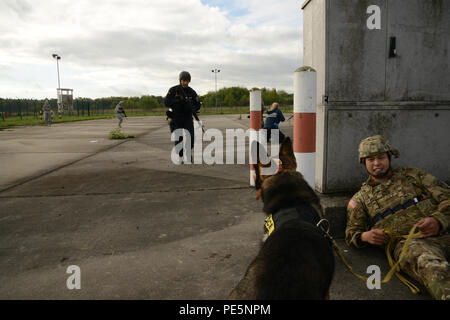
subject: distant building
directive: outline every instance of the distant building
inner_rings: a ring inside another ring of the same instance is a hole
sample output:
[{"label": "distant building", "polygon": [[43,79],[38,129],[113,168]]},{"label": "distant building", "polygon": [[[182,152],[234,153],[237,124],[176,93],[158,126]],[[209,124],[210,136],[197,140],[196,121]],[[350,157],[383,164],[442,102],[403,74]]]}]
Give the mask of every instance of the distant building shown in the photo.
[{"label": "distant building", "polygon": [[57,97],[58,111],[62,113],[69,113],[73,112],[73,89],[69,89],[61,88],[62,89],[57,89]]}]

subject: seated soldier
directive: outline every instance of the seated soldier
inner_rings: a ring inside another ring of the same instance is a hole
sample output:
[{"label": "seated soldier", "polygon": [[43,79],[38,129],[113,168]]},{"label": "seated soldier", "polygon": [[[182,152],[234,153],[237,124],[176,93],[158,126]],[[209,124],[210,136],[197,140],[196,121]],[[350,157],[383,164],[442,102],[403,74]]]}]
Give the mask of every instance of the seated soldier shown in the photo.
[{"label": "seated soldier", "polygon": [[[448,300],[450,296],[450,270],[448,261],[450,253],[450,236],[447,232],[450,218],[450,190],[448,185],[422,170],[409,167],[391,168],[391,156],[399,157],[399,152],[391,147],[384,137],[377,135],[362,140],[359,147],[359,162],[364,165],[370,176],[350,201],[347,208],[347,217],[346,240],[347,244],[360,248],[369,244],[377,246],[385,246],[388,240],[388,235],[382,230],[388,230],[397,235],[407,235],[412,227],[416,225],[422,236],[413,239],[400,264],[400,269],[424,285],[434,298]],[[406,240],[400,239],[392,247],[394,256],[397,261]]]}]

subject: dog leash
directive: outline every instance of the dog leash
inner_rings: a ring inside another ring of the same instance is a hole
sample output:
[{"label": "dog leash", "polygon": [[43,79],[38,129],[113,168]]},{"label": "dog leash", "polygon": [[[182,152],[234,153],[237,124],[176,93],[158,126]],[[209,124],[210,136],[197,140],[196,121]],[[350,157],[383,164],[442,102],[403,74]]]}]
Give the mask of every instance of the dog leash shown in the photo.
[{"label": "dog leash", "polygon": [[[382,230],[391,237],[386,247],[385,252],[388,259],[389,264],[391,268],[384,278],[380,283],[387,283],[392,277],[395,274],[399,280],[405,284],[411,291],[412,293],[416,294],[420,293],[420,289],[417,286],[400,274],[400,269],[399,264],[402,260],[409,248],[412,239],[416,238],[422,234],[418,231],[416,231],[417,227],[413,226],[410,231],[408,235],[397,235],[392,232],[388,230]],[[326,237],[330,240],[334,249],[346,268],[352,274],[359,279],[367,283],[368,278],[358,274],[354,272],[352,268],[348,263],[343,256],[341,251],[337,245],[333,237],[329,233],[330,226],[328,221],[325,219],[321,219],[317,225],[324,233]],[[398,261],[395,261],[391,254],[391,248],[393,244],[399,238],[407,239],[401,251]],[[326,222],[327,227],[322,226]]]}]

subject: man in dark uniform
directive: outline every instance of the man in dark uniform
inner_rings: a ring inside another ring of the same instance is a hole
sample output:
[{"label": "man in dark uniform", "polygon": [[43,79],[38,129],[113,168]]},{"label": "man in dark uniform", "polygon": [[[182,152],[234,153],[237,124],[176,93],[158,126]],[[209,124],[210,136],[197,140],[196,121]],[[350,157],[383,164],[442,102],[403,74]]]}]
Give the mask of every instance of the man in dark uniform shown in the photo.
[{"label": "man in dark uniform", "polygon": [[[185,129],[190,133],[191,141],[191,149],[193,148],[195,139],[194,134],[193,115],[199,112],[201,106],[197,94],[189,85],[191,77],[188,71],[182,71],[179,76],[179,85],[170,88],[165,98],[165,105],[171,109],[166,113],[171,123],[171,131],[178,129]],[[182,136],[181,136],[178,141],[175,141],[175,145],[177,145],[184,140]],[[183,149],[179,151],[180,161],[182,161],[183,155]]]}]

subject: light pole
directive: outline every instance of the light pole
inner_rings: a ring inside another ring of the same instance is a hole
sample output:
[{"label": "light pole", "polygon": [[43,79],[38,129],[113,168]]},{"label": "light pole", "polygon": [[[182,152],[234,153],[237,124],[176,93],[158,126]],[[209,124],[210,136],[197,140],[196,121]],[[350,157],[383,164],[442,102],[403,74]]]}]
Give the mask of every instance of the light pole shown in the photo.
[{"label": "light pole", "polygon": [[[58,99],[61,103],[62,105],[61,89],[60,84],[59,67],[59,60],[62,58],[57,54],[52,54],[53,58],[55,58],[57,63],[57,67],[58,83]],[[61,111],[61,107],[57,102],[59,111]]]},{"label": "light pole", "polygon": [[217,73],[221,72],[220,71],[219,69],[214,69],[210,71],[213,72],[215,76],[215,101],[216,113],[218,112],[217,107]]}]

